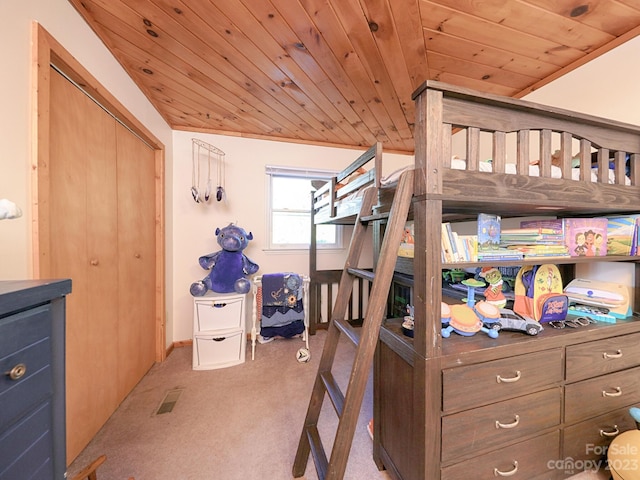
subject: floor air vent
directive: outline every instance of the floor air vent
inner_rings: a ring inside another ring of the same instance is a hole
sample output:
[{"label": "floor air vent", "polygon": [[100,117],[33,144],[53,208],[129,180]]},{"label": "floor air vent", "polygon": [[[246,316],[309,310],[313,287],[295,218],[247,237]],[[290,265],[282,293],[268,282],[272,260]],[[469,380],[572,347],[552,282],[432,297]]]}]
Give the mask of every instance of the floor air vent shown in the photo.
[{"label": "floor air vent", "polygon": [[180,396],[183,390],[181,389],[172,389],[167,392],[162,402],[157,410],[155,414],[158,415],[168,413],[172,411]]}]

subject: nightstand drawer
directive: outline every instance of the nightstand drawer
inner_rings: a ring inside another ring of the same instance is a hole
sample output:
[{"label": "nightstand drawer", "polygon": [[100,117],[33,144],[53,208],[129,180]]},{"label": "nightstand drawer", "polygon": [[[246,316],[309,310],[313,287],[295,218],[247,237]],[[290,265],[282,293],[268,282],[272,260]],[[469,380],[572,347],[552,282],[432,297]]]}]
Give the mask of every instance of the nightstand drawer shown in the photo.
[{"label": "nightstand drawer", "polygon": [[616,435],[624,431],[636,429],[636,423],[629,414],[628,408],[624,407],[601,416],[593,418],[564,429],[564,458],[571,458],[575,461],[589,461],[596,465],[598,461],[604,462],[607,447]]},{"label": "nightstand drawer", "polygon": [[554,349],[506,358],[474,365],[452,368],[443,371],[443,411],[448,412],[466,409],[531,393],[561,383],[563,378],[562,349]]},{"label": "nightstand drawer", "polygon": [[496,478],[508,477],[515,480],[531,480],[535,478],[553,478],[554,473],[549,469],[549,461],[559,459],[559,432],[557,431],[523,442],[515,444],[509,446],[442,469],[441,480],[468,480],[472,478],[476,480],[496,480]]},{"label": "nightstand drawer", "polygon": [[241,327],[244,320],[244,295],[238,296],[216,297],[197,299],[195,302],[195,314],[194,331],[195,333],[203,331],[232,329]]},{"label": "nightstand drawer", "polygon": [[629,406],[640,401],[640,366],[632,369],[606,375],[565,386],[565,423],[571,423],[607,413],[625,406]]},{"label": "nightstand drawer", "polygon": [[198,335],[194,336],[193,352],[193,370],[221,368],[243,363],[245,359],[245,351],[246,343],[243,329],[239,329],[207,335]]},{"label": "nightstand drawer", "polygon": [[566,378],[568,382],[572,382],[640,365],[640,333],[619,337],[609,338],[567,347],[566,360]]},{"label": "nightstand drawer", "polygon": [[[448,463],[456,458],[473,455],[478,448],[491,449],[511,443],[527,435],[531,435],[540,430],[559,425],[561,418],[561,390],[559,386],[555,388],[451,415],[443,418],[442,431],[442,463]],[[478,442],[470,441],[470,439],[478,439]]]}]

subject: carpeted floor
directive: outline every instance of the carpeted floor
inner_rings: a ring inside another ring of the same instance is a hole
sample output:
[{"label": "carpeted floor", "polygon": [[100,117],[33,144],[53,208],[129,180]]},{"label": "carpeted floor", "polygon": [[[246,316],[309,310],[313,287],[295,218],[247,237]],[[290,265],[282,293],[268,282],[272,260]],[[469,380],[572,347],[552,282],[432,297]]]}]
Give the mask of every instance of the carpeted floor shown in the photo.
[{"label": "carpeted floor", "polygon": [[[291,470],[326,332],[322,331],[310,338],[312,362],[300,365],[295,359],[295,352],[303,345],[300,339],[282,340],[256,346],[256,360],[250,361],[250,346],[247,361],[241,365],[218,370],[196,371],[191,370],[191,347],[175,349],[166,361],[153,367],[69,468],[68,479],[101,454],[106,454],[107,460],[98,470],[98,480],[126,480],[132,476],[137,480],[286,480],[292,478]],[[391,478],[387,473],[378,471],[371,457],[372,442],[365,428],[372,414],[371,381],[370,377],[344,480],[387,480]],[[348,368],[334,368],[334,375],[344,391],[354,349],[344,341],[338,349],[336,364]],[[325,401],[319,424],[321,437],[329,441],[324,447],[330,453],[330,443],[337,421],[329,401]],[[168,394],[179,398],[169,413],[156,414]],[[601,480],[609,477],[584,472],[572,480]],[[304,478],[310,480],[318,479],[311,459]]]}]

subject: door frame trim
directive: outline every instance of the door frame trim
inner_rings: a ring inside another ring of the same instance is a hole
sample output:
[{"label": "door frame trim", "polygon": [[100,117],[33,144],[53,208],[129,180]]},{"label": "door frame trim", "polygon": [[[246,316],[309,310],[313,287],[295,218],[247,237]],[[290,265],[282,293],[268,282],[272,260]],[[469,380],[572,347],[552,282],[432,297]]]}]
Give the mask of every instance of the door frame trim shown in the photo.
[{"label": "door frame trim", "polygon": [[31,197],[32,219],[32,270],[33,278],[51,278],[51,263],[51,229],[49,209],[50,202],[49,173],[50,147],[50,68],[52,64],[85,90],[91,96],[118,118],[118,120],[147,143],[154,150],[155,164],[155,243],[156,247],[155,310],[155,361],[160,362],[166,358],[166,333],[165,232],[165,170],[164,166],[165,146],[59,43],[35,20],[32,24],[31,106],[32,131],[31,140]]}]

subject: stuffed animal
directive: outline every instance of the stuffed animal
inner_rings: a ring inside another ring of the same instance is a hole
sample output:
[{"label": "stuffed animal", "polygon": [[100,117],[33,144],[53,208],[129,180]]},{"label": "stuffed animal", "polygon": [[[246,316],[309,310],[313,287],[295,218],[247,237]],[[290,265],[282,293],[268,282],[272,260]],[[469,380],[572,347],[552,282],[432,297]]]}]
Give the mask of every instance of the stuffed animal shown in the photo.
[{"label": "stuffed animal", "polygon": [[250,282],[246,277],[258,271],[259,266],[244,255],[243,251],[253,237],[251,232],[248,233],[242,228],[230,223],[228,226],[216,229],[217,242],[223,250],[199,257],[199,263],[201,267],[209,272],[203,280],[192,283],[190,293],[194,296],[202,296],[209,290],[219,293],[247,293],[250,289]]}]

